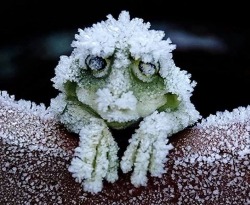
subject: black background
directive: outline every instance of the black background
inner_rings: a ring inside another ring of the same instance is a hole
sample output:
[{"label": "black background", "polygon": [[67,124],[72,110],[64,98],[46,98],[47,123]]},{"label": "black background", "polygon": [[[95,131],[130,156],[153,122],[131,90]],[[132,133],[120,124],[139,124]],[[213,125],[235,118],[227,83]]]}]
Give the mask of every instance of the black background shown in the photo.
[{"label": "black background", "polygon": [[[17,99],[23,99],[48,105],[51,98],[57,96],[57,91],[53,88],[50,80],[54,75],[54,69],[58,62],[60,55],[70,55],[72,49],[70,45],[73,40],[78,28],[84,28],[103,20],[110,14],[117,18],[122,9],[129,11],[132,18],[136,17],[143,18],[145,22],[151,22],[152,28],[161,28],[177,47],[173,54],[176,65],[192,74],[192,78],[197,84],[191,100],[204,117],[217,111],[231,110],[236,107],[250,105],[250,68],[249,64],[250,56],[249,47],[250,27],[248,21],[248,15],[247,6],[239,2],[228,3],[219,6],[217,3],[207,2],[194,3],[177,1],[161,1],[157,0],[151,1],[85,1],[52,1],[34,1],[6,1],[1,2],[0,23],[0,90],[6,90],[10,95],[15,95]],[[203,48],[198,39],[218,39],[221,44],[206,44]],[[195,37],[193,43],[186,46],[189,38],[176,38],[180,33]],[[50,46],[54,41],[58,43],[54,47],[58,49],[53,52]],[[62,39],[59,43],[54,39]]]}]

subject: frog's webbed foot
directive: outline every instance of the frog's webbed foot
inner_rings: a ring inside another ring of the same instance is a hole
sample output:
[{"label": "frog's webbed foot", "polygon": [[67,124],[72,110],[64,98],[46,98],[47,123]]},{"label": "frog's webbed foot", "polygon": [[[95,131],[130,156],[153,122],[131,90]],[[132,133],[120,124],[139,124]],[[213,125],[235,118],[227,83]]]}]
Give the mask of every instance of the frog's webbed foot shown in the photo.
[{"label": "frog's webbed foot", "polygon": [[156,112],[149,116],[142,121],[139,129],[137,129],[135,134],[133,134],[131,139],[129,140],[129,144],[122,158],[121,164],[121,168],[124,173],[129,172],[133,170],[131,178],[131,183],[137,187],[142,185],[144,187],[147,183],[147,173],[150,172],[151,176],[161,177],[163,173],[166,173],[165,167],[165,163],[167,160],[167,156],[169,152],[173,147],[172,145],[168,143],[168,137],[172,134],[178,130],[182,128],[179,121],[176,117],[169,113],[160,113]]},{"label": "frog's webbed foot", "polygon": [[102,190],[103,184],[103,178],[110,182],[115,182],[118,178],[118,156],[117,158],[118,147],[106,125],[103,123],[93,123],[85,126],[81,129],[80,134],[80,139],[79,146],[75,150],[75,155],[71,162],[69,169],[73,176],[77,182],[82,182],[84,190],[92,193],[96,193]]},{"label": "frog's webbed foot", "polygon": [[125,152],[121,162],[121,168],[125,174],[126,173],[133,170],[131,178],[131,182],[137,187],[143,185],[144,187],[147,183],[147,176],[148,170],[152,176],[156,176],[160,177],[165,172],[164,165],[167,159],[166,157],[169,151],[173,147],[171,144],[167,144],[168,142],[167,136],[160,136],[152,135],[144,133],[140,130],[135,134],[133,135],[131,141],[130,139],[130,144]]}]

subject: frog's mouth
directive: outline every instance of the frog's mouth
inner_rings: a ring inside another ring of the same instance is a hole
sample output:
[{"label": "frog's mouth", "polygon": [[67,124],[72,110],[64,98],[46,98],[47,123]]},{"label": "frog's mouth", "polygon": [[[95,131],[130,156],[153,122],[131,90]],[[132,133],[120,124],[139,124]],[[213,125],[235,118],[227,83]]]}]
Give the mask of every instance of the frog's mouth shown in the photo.
[{"label": "frog's mouth", "polygon": [[[150,114],[156,110],[160,111],[164,111],[168,109],[174,110],[179,106],[178,96],[174,94],[168,93],[156,99],[150,99],[154,102],[150,102],[146,105],[142,105],[135,96],[132,91],[127,91],[122,93],[118,95],[113,94],[109,89],[105,88],[102,89],[98,89],[96,93],[95,99],[96,109],[99,115],[106,121],[109,126],[117,129],[124,128],[138,120],[142,117],[144,117]],[[142,111],[143,108],[145,109]]]},{"label": "frog's mouth", "polygon": [[95,100],[96,108],[99,114],[105,119],[109,122],[117,122],[122,123],[136,120],[140,117],[136,110],[137,104],[137,100],[132,91],[124,92],[119,95],[114,95],[109,89],[105,88],[101,89],[98,89],[96,93],[96,98]]}]

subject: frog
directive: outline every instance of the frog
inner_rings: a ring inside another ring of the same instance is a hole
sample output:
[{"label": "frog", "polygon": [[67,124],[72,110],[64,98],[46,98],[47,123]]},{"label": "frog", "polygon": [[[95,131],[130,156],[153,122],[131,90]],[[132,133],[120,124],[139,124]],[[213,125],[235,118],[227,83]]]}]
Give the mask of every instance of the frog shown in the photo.
[{"label": "frog", "polygon": [[[71,45],[73,49],[70,55],[61,55],[58,63],[55,68],[55,74],[51,80],[54,88],[58,90],[57,96],[51,99],[50,108],[60,122],[71,132],[75,133],[79,138],[79,145],[75,148],[73,156],[68,168],[76,182],[80,183],[85,191],[95,194],[103,190],[104,180],[112,184],[119,179],[119,170],[125,174],[130,174],[130,180],[134,187],[146,186],[149,177],[161,177],[166,171],[165,166],[169,152],[174,148],[168,139],[174,134],[197,122],[201,117],[199,112],[191,101],[194,89],[197,83],[191,79],[191,74],[177,66],[173,59],[173,51],[176,47],[169,38],[165,38],[165,31],[151,29],[151,24],[138,17],[130,18],[130,12],[123,9],[116,20],[110,13],[106,20],[95,23],[91,27],[79,28]],[[128,140],[128,144],[120,159],[118,155],[119,147],[111,130],[125,130],[136,124],[139,124]]]}]

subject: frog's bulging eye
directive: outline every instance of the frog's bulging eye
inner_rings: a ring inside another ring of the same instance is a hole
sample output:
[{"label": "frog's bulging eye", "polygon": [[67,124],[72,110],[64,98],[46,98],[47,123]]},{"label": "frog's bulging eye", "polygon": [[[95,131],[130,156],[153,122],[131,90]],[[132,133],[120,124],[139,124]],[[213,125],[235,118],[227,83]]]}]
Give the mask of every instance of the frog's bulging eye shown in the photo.
[{"label": "frog's bulging eye", "polygon": [[109,68],[109,60],[103,58],[98,56],[88,55],[86,59],[85,58],[85,62],[86,64],[88,69],[91,70],[91,71],[93,75],[94,76],[98,78],[103,77],[108,74]]},{"label": "frog's bulging eye", "polygon": [[107,64],[105,60],[105,59],[102,58],[97,56],[93,56],[89,55],[86,59],[85,62],[88,67],[89,68],[94,71],[102,70],[105,69],[105,68]]},{"label": "frog's bulging eye", "polygon": [[151,82],[154,78],[158,72],[159,70],[159,65],[157,64],[149,63],[151,62],[146,63],[142,61],[138,61],[132,66],[132,70],[135,76],[139,79],[144,82]]},{"label": "frog's bulging eye", "polygon": [[141,71],[141,73],[147,76],[153,76],[157,71],[157,69],[155,65],[151,63],[145,63],[141,61],[138,66],[140,71]]}]

